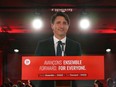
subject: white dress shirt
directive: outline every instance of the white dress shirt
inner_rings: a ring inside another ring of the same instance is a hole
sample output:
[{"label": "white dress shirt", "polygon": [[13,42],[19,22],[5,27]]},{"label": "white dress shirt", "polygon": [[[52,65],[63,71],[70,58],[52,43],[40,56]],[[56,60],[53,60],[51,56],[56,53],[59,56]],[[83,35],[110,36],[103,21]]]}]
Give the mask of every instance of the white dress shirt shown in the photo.
[{"label": "white dress shirt", "polygon": [[65,49],[66,45],[66,37],[64,37],[64,38],[60,40],[58,39],[54,36],[53,35],[54,44],[55,54],[57,54],[57,49],[58,41],[62,41],[63,45],[63,47],[61,44],[62,52],[62,56],[64,56]]}]

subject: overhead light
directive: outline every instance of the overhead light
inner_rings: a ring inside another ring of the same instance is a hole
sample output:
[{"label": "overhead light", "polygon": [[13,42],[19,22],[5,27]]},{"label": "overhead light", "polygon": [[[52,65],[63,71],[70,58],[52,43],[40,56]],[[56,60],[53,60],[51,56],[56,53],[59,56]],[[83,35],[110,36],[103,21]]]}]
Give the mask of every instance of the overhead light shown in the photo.
[{"label": "overhead light", "polygon": [[109,48],[107,49],[106,50],[107,53],[111,52],[111,49]]},{"label": "overhead light", "polygon": [[20,51],[18,49],[14,49],[14,52],[17,53]]},{"label": "overhead light", "polygon": [[79,27],[81,30],[89,30],[91,26],[91,23],[90,18],[87,11],[84,9],[80,12],[80,14]]},{"label": "overhead light", "polygon": [[40,14],[40,10],[39,12],[38,9],[35,9],[34,14],[34,19],[32,21],[32,27],[36,30],[41,30],[43,26],[43,21]]},{"label": "overhead light", "polygon": [[90,27],[90,22],[88,18],[83,18],[82,20],[81,18],[79,25],[82,30],[88,30]]},{"label": "overhead light", "polygon": [[38,19],[34,19],[32,22],[32,25],[35,30],[39,30],[43,27],[43,23],[41,19],[40,18],[36,18]]}]

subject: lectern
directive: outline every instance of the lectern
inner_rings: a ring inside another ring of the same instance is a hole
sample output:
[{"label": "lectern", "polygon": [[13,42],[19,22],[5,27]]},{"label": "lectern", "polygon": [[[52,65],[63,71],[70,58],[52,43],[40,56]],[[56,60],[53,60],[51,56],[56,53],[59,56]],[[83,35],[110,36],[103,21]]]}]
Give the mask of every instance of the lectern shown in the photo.
[{"label": "lectern", "polygon": [[[79,82],[79,80],[88,80],[98,79],[103,80],[104,78],[104,57],[102,56],[62,56],[64,57],[57,56],[53,57],[55,56],[23,56],[22,59],[22,80],[50,80],[55,81],[53,85],[55,86],[53,87],[72,87],[72,85],[75,85],[75,81],[74,83],[73,80],[78,80],[76,83],[82,86],[78,86],[80,87],[85,87],[83,81]],[[97,72],[92,71],[95,69]],[[88,83],[85,81],[86,85]],[[87,86],[90,87],[90,86],[91,85]]]}]

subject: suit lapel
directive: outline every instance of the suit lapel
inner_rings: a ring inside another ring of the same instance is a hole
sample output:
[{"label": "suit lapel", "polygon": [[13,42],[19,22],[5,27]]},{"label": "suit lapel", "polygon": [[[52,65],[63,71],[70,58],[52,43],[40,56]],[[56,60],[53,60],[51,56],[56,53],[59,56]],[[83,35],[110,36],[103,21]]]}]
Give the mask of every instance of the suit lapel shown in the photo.
[{"label": "suit lapel", "polygon": [[65,51],[65,55],[68,56],[70,55],[71,48],[71,44],[69,39],[67,37],[66,42],[66,46]]},{"label": "suit lapel", "polygon": [[55,56],[55,55],[54,42],[52,36],[49,41],[50,45],[49,43],[49,49],[51,49],[47,51],[49,51],[51,56]]}]

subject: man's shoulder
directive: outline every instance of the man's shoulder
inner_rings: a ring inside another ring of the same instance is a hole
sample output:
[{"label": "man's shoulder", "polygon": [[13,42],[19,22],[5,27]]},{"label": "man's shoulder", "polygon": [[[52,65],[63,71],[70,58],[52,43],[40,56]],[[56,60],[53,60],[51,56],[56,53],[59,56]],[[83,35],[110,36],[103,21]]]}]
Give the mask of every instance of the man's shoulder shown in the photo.
[{"label": "man's shoulder", "polygon": [[41,44],[47,44],[53,41],[52,38],[47,38],[49,39],[45,39],[38,42]]},{"label": "man's shoulder", "polygon": [[73,44],[80,44],[80,43],[76,41],[69,38],[67,38],[67,42]]}]

